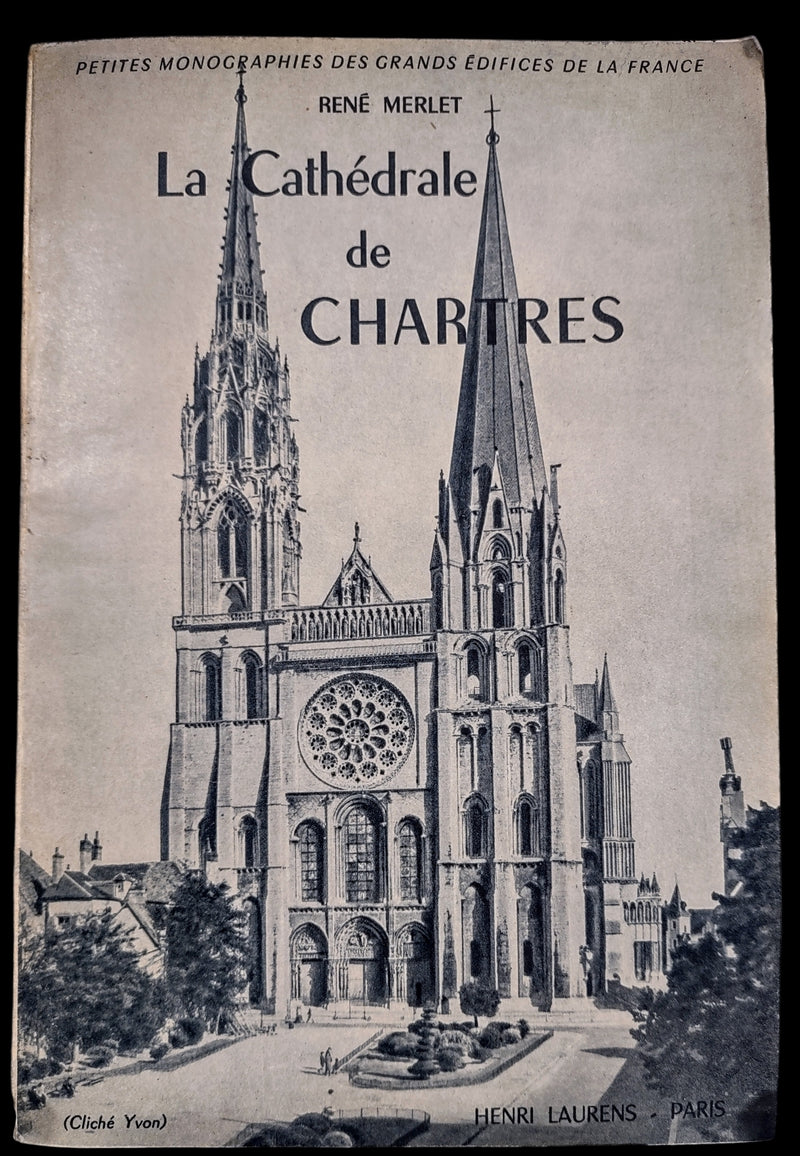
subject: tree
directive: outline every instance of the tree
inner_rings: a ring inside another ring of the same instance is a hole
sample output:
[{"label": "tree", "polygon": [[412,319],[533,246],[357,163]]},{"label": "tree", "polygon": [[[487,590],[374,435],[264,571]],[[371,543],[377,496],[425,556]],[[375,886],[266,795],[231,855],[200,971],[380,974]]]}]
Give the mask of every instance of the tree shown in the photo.
[{"label": "tree", "polygon": [[472,981],[461,986],[459,993],[461,1011],[467,1015],[473,1015],[475,1028],[478,1028],[478,1015],[493,1017],[499,1009],[501,998],[497,990],[484,985],[478,982]]},{"label": "tree", "polygon": [[667,992],[657,995],[646,1022],[633,1033],[642,1043],[642,1054],[649,1082],[675,1101],[696,1100],[698,1087],[706,1098],[741,1107],[774,1094],[777,1085],[780,916],[779,810],[764,806],[749,813],[748,825],[736,837],[741,885],[731,897],[715,896],[720,905],[714,931],[696,943],[683,944],[674,952]]},{"label": "tree", "polygon": [[176,1013],[201,1018],[210,1029],[218,1030],[223,1019],[235,1010],[238,994],[247,983],[248,949],[244,931],[245,915],[235,907],[226,887],[213,884],[200,871],[187,874],[175,893],[167,921],[165,981]]},{"label": "tree", "polygon": [[112,1039],[124,1048],[144,1047],[164,1021],[163,986],[140,967],[139,954],[131,947],[130,932],[120,926],[111,911],[77,918],[73,923],[57,930],[51,927],[44,936],[27,936],[20,946],[18,1010],[21,1036],[45,1047],[52,1058],[69,1058],[76,1046],[84,1050]]}]

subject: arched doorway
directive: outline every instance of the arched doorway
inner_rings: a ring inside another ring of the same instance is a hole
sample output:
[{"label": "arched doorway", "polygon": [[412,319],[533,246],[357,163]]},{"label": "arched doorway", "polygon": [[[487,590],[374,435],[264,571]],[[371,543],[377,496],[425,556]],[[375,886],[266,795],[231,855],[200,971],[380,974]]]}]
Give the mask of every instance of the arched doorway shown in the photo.
[{"label": "arched doorway", "polygon": [[308,923],[300,928],[293,936],[291,942],[291,958],[292,998],[310,1006],[321,1006],[327,1002],[328,995],[327,984],[328,962],[327,942],[323,931]]},{"label": "arched doorway", "polygon": [[372,1004],[385,1004],[388,996],[387,974],[388,970],[388,953],[384,934],[376,925],[365,919],[358,919],[347,925],[337,936],[338,986],[338,996],[355,1003]]},{"label": "arched doorway", "polygon": [[541,890],[530,883],[522,887],[518,903],[519,996],[529,998],[534,1003],[539,1003],[544,996],[545,981],[544,968],[544,935]]},{"label": "arched doorway", "polygon": [[415,925],[408,925],[399,932],[397,939],[396,998],[406,1001],[410,1006],[420,1008],[434,997],[433,981],[432,953],[430,938],[422,927]]},{"label": "arched doorway", "polygon": [[477,884],[470,884],[462,897],[462,933],[463,937],[462,972],[467,979],[491,985],[491,946],[492,942],[489,915],[489,906],[483,889]]}]

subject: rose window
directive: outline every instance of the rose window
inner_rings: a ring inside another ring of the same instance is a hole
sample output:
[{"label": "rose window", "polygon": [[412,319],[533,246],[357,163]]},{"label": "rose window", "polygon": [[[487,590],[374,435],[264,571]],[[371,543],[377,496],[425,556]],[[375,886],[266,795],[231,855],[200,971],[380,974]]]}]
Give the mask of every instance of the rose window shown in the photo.
[{"label": "rose window", "polygon": [[302,754],[308,766],[315,774],[340,787],[360,787],[377,785],[396,773],[410,754],[414,736],[413,713],[404,696],[388,682],[376,676],[356,676],[340,676],[323,687],[309,700],[301,717],[299,735]]}]

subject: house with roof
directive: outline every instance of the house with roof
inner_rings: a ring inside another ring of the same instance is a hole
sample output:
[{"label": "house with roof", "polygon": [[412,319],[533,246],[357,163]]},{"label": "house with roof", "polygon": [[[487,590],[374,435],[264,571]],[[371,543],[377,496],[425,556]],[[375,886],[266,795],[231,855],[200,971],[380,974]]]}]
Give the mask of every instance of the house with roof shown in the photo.
[{"label": "house with roof", "polygon": [[41,889],[39,900],[43,930],[64,928],[85,916],[112,912],[115,920],[127,933],[131,947],[139,956],[142,967],[156,977],[163,971],[163,938],[169,902],[182,876],[182,870],[178,864],[168,861],[113,864],[102,862],[102,846],[97,832],[93,842],[85,835],[79,846],[79,866],[77,870],[64,865],[64,856],[57,847],[54,851],[51,876],[47,876],[36,863],[37,872],[28,867],[25,886],[30,894],[36,887],[35,879],[50,879]]}]

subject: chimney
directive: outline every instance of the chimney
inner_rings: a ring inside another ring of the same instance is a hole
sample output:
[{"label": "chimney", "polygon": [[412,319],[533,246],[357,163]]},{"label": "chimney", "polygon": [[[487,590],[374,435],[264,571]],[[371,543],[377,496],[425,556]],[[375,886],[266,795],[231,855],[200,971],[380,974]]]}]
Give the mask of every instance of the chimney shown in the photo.
[{"label": "chimney", "polygon": [[92,853],[92,844],[88,837],[88,832],[80,842],[79,849],[80,856],[79,867],[80,872],[84,874],[88,872]]},{"label": "chimney", "polygon": [[64,872],[64,857],[60,852],[58,847],[56,847],[52,858],[52,877],[54,883],[59,881]]},{"label": "chimney", "polygon": [[102,846],[99,840],[99,832],[96,830],[92,851],[91,858],[93,862],[102,862]]}]

